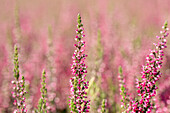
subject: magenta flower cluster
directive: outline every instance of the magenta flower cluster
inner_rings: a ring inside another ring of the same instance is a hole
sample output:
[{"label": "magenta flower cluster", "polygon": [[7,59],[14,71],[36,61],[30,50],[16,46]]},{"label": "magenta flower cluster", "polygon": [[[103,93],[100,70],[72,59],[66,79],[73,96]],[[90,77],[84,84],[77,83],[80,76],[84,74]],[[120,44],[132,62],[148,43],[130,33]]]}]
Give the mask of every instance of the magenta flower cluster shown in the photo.
[{"label": "magenta flower cluster", "polygon": [[132,105],[132,109],[133,113],[139,112],[142,113],[151,113],[151,111],[154,107],[153,98],[156,94],[156,90],[159,88],[156,85],[156,83],[160,78],[162,74],[161,75],[160,68],[162,67],[164,52],[164,48],[168,47],[166,45],[167,40],[166,39],[166,38],[168,35],[167,31],[169,30],[167,27],[167,21],[162,28],[163,28],[163,31],[160,32],[162,36],[156,36],[159,40],[159,41],[156,45],[154,42],[155,48],[155,49],[150,51],[150,53],[146,58],[146,64],[147,65],[143,66],[142,76],[142,80],[140,82],[137,78],[137,86],[136,86],[138,90],[137,91],[139,98],[140,96],[139,100],[134,101]]},{"label": "magenta flower cluster", "polygon": [[25,82],[24,78],[18,81],[12,81],[13,85],[14,83],[13,89],[14,91],[12,93],[12,97],[15,98],[14,102],[13,103],[16,107],[17,105],[17,109],[13,112],[15,113],[22,112],[22,113],[26,113],[27,112],[25,102],[25,97],[24,96],[26,93],[24,86]]},{"label": "magenta flower cluster", "polygon": [[85,64],[84,60],[86,59],[87,55],[83,53],[85,51],[84,46],[85,48],[85,41],[82,40],[83,37],[85,37],[84,32],[83,24],[81,22],[81,18],[79,13],[78,15],[78,23],[77,27],[78,29],[76,31],[77,35],[75,39],[78,43],[74,45],[76,48],[72,57],[73,59],[73,63],[71,67],[72,73],[75,76],[71,78],[70,81],[71,90],[70,103],[71,112],[81,113],[88,112],[89,112],[90,106],[90,100],[86,100],[87,96],[86,88],[87,90],[89,85],[89,84],[88,80],[87,83],[85,77],[86,77],[85,73],[87,73],[87,69],[86,71],[87,66]]}]

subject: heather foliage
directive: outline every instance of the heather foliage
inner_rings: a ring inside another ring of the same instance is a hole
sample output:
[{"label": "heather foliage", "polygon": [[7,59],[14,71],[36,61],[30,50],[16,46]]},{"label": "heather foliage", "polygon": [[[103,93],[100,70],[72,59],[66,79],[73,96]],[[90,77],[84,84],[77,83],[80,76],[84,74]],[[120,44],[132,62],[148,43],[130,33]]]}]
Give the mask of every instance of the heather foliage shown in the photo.
[{"label": "heather foliage", "polygon": [[141,72],[142,74],[141,80],[138,80],[137,78],[137,89],[138,97],[135,98],[135,100],[130,99],[127,94],[125,84],[125,80],[122,74],[122,69],[123,68],[119,67],[119,71],[120,75],[119,74],[120,88],[120,94],[122,97],[122,101],[121,99],[122,105],[120,105],[124,108],[124,112],[130,112],[134,113],[139,112],[150,113],[154,107],[154,98],[156,95],[156,91],[158,88],[158,86],[156,86],[156,83],[160,78],[162,74],[161,75],[160,68],[162,67],[164,52],[164,48],[167,48],[166,43],[167,42],[166,37],[170,34],[166,32],[170,29],[168,28],[167,27],[168,22],[165,22],[164,26],[162,26],[163,31],[160,31],[161,35],[162,36],[156,36],[159,40],[159,42],[157,44],[153,43],[155,45],[155,49],[154,50],[150,50],[151,53],[146,57],[146,66],[144,66],[142,67],[143,71]]},{"label": "heather foliage", "polygon": [[[160,27],[165,20],[170,21],[170,13],[169,0],[118,0],[46,0],[42,2],[41,0],[11,0],[1,0],[0,9],[0,84],[0,113],[89,113],[170,113],[170,52],[168,29],[167,21],[163,26],[159,36],[154,37],[160,29]],[[77,17],[75,16],[80,12]],[[76,32],[76,37],[74,31]]]}]

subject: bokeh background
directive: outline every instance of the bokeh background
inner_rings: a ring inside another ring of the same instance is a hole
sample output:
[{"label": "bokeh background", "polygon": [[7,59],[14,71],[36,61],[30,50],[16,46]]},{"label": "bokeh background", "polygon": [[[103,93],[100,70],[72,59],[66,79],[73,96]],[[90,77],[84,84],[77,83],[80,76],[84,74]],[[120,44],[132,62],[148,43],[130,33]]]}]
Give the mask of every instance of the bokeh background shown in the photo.
[{"label": "bokeh background", "polygon": [[[72,55],[74,51],[74,40],[77,21],[77,14],[80,13],[82,17],[82,21],[85,29],[86,53],[88,57],[85,62],[88,66],[88,73],[87,78],[90,82],[90,88],[88,91],[88,96],[91,100],[91,109],[90,113],[95,113],[100,112],[101,104],[103,99],[107,99],[107,113],[120,113],[120,101],[118,75],[118,67],[121,65],[123,69],[123,73],[125,77],[125,83],[132,97],[136,97],[135,79],[140,77],[141,68],[145,63],[145,57],[153,47],[153,42],[157,42],[156,35],[158,35],[165,20],[170,21],[170,0],[0,0],[0,113],[11,113],[14,108],[11,94],[12,88],[11,80],[13,80],[13,48],[15,43],[18,43],[19,47],[19,58],[21,75],[24,75],[26,80],[26,86],[28,93],[26,96],[26,102],[28,113],[32,113],[37,106],[40,97],[41,77],[42,70],[45,68],[47,72],[48,105],[50,113],[69,113],[68,103],[70,90],[69,80],[72,76],[70,66],[72,62]],[[158,84],[159,88],[156,99],[157,99],[159,105],[159,109],[156,109],[164,113],[169,113],[170,109],[170,62],[170,37],[168,37],[167,49],[165,51],[164,61],[162,71],[163,74]]]}]

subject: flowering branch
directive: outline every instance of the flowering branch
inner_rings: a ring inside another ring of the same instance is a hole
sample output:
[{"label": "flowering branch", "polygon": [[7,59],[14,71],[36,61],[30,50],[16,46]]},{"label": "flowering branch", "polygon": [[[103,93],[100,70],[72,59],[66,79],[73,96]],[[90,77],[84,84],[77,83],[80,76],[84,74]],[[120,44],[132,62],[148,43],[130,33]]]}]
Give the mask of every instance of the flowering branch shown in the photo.
[{"label": "flowering branch", "polygon": [[122,107],[124,112],[126,112],[130,110],[126,109],[131,106],[131,101],[129,95],[127,93],[127,88],[125,86],[125,80],[123,74],[122,68],[120,65],[119,70],[119,77],[118,75],[119,83],[120,90],[121,100],[121,109]]},{"label": "flowering branch", "polygon": [[137,80],[137,86],[136,86],[138,90],[137,91],[140,98],[137,100],[133,102],[132,109],[134,113],[138,112],[145,113],[150,113],[154,106],[153,102],[152,101],[153,98],[156,94],[156,89],[158,89],[158,87],[156,85],[156,80],[157,82],[160,78],[162,74],[161,75],[160,69],[162,66],[164,53],[163,49],[167,47],[166,44],[166,38],[168,35],[167,31],[169,30],[167,27],[167,23],[166,21],[163,27],[162,26],[163,31],[160,32],[162,36],[156,36],[159,40],[159,41],[156,45],[154,42],[155,48],[156,49],[149,51],[151,52],[146,58],[146,64],[147,65],[143,66],[142,77],[141,76],[142,80],[141,81]]},{"label": "flowering branch", "polygon": [[46,81],[45,83],[46,78],[46,74],[45,70],[43,70],[42,75],[42,80],[41,84],[42,86],[40,92],[41,90],[41,98],[39,100],[38,106],[38,110],[34,111],[37,113],[47,113],[47,107],[46,102],[47,94]]},{"label": "flowering branch", "polygon": [[17,108],[17,109],[14,110],[14,113],[18,113],[18,112],[22,113],[26,113],[27,112],[25,103],[25,99],[24,95],[26,94],[25,87],[25,79],[23,75],[21,80],[19,80],[20,75],[19,72],[19,68],[18,53],[18,48],[15,44],[14,51],[14,74],[15,80],[11,82],[14,84],[13,90],[14,88],[14,91],[12,93],[13,98],[15,99],[13,104],[18,107]]},{"label": "flowering branch", "polygon": [[87,100],[86,102],[85,98],[87,98],[87,94],[86,89],[88,89],[89,82],[87,80],[87,83],[85,77],[87,76],[83,74],[88,72],[87,71],[86,69],[87,67],[84,62],[84,60],[87,58],[84,58],[88,56],[82,53],[86,50],[84,50],[83,47],[85,47],[85,42],[81,39],[86,36],[82,34],[84,33],[83,23],[82,25],[81,21],[81,17],[79,13],[78,16],[78,23],[77,27],[78,29],[76,31],[77,35],[75,39],[75,40],[79,43],[74,45],[76,48],[72,57],[73,59],[73,63],[71,67],[72,71],[72,74],[75,76],[71,78],[70,81],[71,90],[70,103],[71,112],[74,113],[72,112],[80,113],[89,112],[90,106],[90,100]]}]

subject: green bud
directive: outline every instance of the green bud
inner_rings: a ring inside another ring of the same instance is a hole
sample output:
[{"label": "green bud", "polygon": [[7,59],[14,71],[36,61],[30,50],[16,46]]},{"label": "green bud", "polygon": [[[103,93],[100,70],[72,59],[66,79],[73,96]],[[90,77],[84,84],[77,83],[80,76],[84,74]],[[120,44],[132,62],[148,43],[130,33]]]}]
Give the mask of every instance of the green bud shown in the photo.
[{"label": "green bud", "polygon": [[123,73],[122,68],[123,67],[119,66],[119,73],[122,74]]},{"label": "green bud", "polygon": [[168,25],[168,21],[165,21],[164,26],[166,29]]}]

